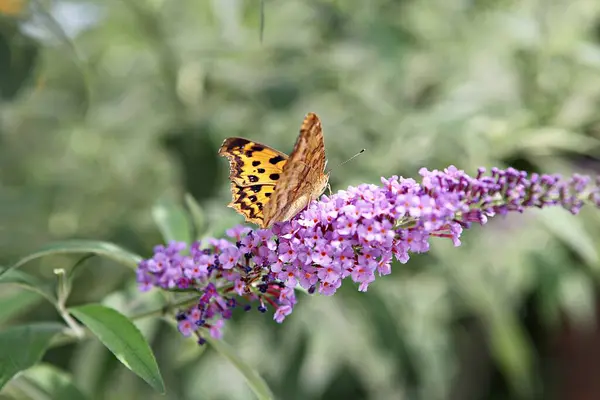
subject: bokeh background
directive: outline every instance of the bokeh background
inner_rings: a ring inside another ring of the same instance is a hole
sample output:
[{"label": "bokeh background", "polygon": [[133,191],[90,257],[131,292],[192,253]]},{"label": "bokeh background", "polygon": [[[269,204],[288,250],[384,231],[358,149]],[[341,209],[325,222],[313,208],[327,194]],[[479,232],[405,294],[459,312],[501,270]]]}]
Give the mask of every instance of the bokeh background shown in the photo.
[{"label": "bokeh background", "polygon": [[[311,110],[322,116],[333,191],[395,174],[417,178],[419,167],[442,168],[452,164],[473,174],[478,166],[510,166],[536,172],[596,174],[600,168],[600,1],[594,0],[181,0],[0,0],[0,264],[7,265],[49,241],[73,238],[106,239],[147,257],[162,238],[152,218],[157,202],[182,202],[189,192],[203,209],[205,234],[217,236],[243,220],[225,205],[229,200],[226,161],[216,154],[221,141],[228,136],[247,136],[289,153],[304,115]],[[413,256],[407,265],[394,265],[392,275],[377,280],[364,294],[348,281],[334,297],[302,296],[293,314],[281,326],[257,311],[238,315],[228,323],[224,340],[266,379],[278,399],[600,399],[600,333],[598,326],[600,211],[586,208],[577,218],[562,210],[548,209],[496,220],[467,232],[459,249],[443,239],[435,240],[429,253]],[[208,346],[200,348],[157,319],[139,322],[154,349],[169,391],[159,396],[95,340],[55,347],[43,359],[64,372],[91,399],[252,399],[241,373]],[[70,304],[101,301],[111,304],[139,301],[131,269],[95,258],[78,280]],[[19,288],[1,287],[0,307],[13,307],[0,323],[58,319],[53,308],[34,295],[15,303],[12,296]],[[69,268],[75,259],[52,257],[30,265],[27,270],[51,282],[54,268]],[[18,377],[0,394],[1,398],[37,398]],[[364,147],[368,150],[354,161],[335,167]]]}]

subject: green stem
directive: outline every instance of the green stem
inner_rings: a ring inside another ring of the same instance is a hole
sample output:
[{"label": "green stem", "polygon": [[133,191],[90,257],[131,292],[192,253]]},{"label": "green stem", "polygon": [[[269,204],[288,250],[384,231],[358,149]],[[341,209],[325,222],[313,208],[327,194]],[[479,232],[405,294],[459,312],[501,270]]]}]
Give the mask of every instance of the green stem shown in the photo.
[{"label": "green stem", "polygon": [[161,316],[171,311],[180,307],[185,307],[193,304],[198,301],[198,295],[197,293],[193,296],[191,296],[172,304],[168,304],[158,309],[147,311],[137,314],[128,317],[133,320],[138,320],[149,317],[156,316]]}]

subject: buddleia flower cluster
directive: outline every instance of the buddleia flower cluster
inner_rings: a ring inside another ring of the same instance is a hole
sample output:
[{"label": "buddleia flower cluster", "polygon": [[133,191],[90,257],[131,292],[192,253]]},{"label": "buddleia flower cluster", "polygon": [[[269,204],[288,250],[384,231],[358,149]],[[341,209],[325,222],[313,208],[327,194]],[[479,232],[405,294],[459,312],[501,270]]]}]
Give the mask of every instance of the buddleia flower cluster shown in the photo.
[{"label": "buddleia flower cluster", "polygon": [[252,229],[239,226],[226,231],[229,239],[209,239],[204,243],[196,242],[190,245],[174,242],[164,246],[156,246],[153,257],[140,262],[136,277],[142,291],[155,287],[170,291],[185,291],[197,294],[197,300],[177,315],[180,333],[188,336],[195,332],[201,344],[205,340],[198,331],[199,327],[207,328],[213,337],[219,338],[225,320],[231,318],[233,309],[240,306],[249,311],[254,305],[260,311],[274,310],[274,319],[280,323],[291,313],[296,302],[295,289],[300,287],[311,293],[317,292],[327,296],[333,295],[346,279],[352,280],[363,293],[377,277],[391,274],[393,259],[403,264],[408,262],[411,253],[422,253],[429,250],[430,238],[447,238],[459,247],[461,233],[475,223],[483,225],[492,217],[513,212],[521,213],[529,208],[562,207],[576,215],[585,203],[600,207],[600,181],[578,174],[565,179],[557,175],[530,174],[512,168],[487,170],[480,168],[475,178],[452,166],[443,171],[420,169],[421,182],[396,176],[381,179],[381,185],[363,184],[314,201],[302,212],[290,221],[279,223],[268,229]]}]

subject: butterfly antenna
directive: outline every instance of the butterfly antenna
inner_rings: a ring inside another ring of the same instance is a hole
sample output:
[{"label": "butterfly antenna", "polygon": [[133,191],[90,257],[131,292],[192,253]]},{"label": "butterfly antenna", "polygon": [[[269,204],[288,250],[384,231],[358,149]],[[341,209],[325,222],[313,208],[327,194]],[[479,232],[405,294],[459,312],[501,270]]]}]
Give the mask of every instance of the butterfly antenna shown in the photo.
[{"label": "butterfly antenna", "polygon": [[[338,166],[334,167],[335,168],[340,167],[357,157],[366,151],[366,149],[361,149],[360,151],[345,161],[339,164]],[[334,169],[332,167],[329,172],[330,172]]]}]

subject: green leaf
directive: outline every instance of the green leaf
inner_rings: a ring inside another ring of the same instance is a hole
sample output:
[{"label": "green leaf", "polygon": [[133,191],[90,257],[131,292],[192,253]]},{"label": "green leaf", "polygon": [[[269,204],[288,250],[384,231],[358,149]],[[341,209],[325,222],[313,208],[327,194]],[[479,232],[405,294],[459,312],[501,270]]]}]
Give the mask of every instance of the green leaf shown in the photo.
[{"label": "green leaf", "polygon": [[596,246],[590,235],[585,228],[582,221],[565,210],[560,208],[549,208],[538,213],[540,220],[550,232],[565,243],[584,260],[589,267],[594,269],[597,277],[600,277],[600,271],[598,268],[598,262],[599,258]]},{"label": "green leaf", "polygon": [[256,371],[235,354],[234,350],[224,342],[221,340],[214,339],[208,335],[206,337],[207,342],[220,354],[231,362],[245,378],[250,388],[259,399],[275,399],[268,385]]},{"label": "green leaf", "polygon": [[51,323],[36,323],[38,324],[22,325],[8,328],[0,332],[0,390],[13,376],[19,372],[29,368],[38,362],[42,357],[53,338],[64,329],[63,325]]},{"label": "green leaf", "polygon": [[573,270],[562,275],[558,285],[558,291],[560,304],[568,313],[570,322],[583,331],[593,328],[596,323],[596,310],[595,287],[594,281],[581,271],[577,270]]},{"label": "green leaf", "polygon": [[71,375],[49,364],[42,363],[32,367],[19,376],[19,386],[22,387],[26,386],[28,393],[34,392],[38,395],[34,398],[60,399],[79,400],[84,400],[87,398],[74,383]]},{"label": "green leaf", "polygon": [[487,327],[489,331],[492,353],[499,362],[499,366],[505,375],[514,392],[523,398],[530,398],[535,391],[537,384],[534,378],[533,367],[534,358],[531,350],[532,346],[526,334],[513,316],[507,312],[497,310],[486,317],[488,321]]},{"label": "green leaf", "polygon": [[56,303],[56,299],[50,285],[45,283],[34,276],[18,270],[13,269],[8,271],[2,275],[3,272],[0,272],[0,284],[12,284],[36,293],[44,297],[53,304]]},{"label": "green leaf", "polygon": [[[36,63],[39,57],[41,45],[20,30],[17,20],[3,19],[3,28],[0,34],[0,99],[7,101],[7,102],[14,98],[25,85],[35,72]],[[16,7],[16,1],[13,6]],[[10,9],[10,2],[8,6]]]},{"label": "green leaf", "polygon": [[185,196],[185,201],[191,217],[192,222],[195,229],[195,236],[199,239],[206,231],[206,223],[203,211],[201,207],[196,201],[192,195],[188,193]]},{"label": "green leaf", "polygon": [[164,393],[165,389],[163,381],[154,356],[149,345],[139,330],[127,317],[113,309],[97,304],[90,304],[69,309],[70,313],[82,322],[116,357],[122,363],[152,386],[157,391]]},{"label": "green leaf", "polygon": [[71,283],[81,274],[84,269],[82,267],[85,265],[88,260],[96,256],[95,254],[86,254],[76,262],[70,270],[69,273],[69,282]]},{"label": "green leaf", "polygon": [[588,136],[564,129],[549,127],[544,127],[532,130],[526,130],[521,133],[521,137],[515,143],[516,150],[525,152],[530,156],[537,157],[557,154],[555,150],[570,151],[580,153],[584,153],[600,144],[599,140]]},{"label": "green leaf", "polygon": [[191,243],[191,228],[187,213],[179,204],[167,198],[163,198],[157,202],[152,211],[153,217],[166,243],[173,241],[178,241],[187,243]]},{"label": "green leaf", "polygon": [[3,290],[0,295],[0,324],[10,319],[14,316],[19,314],[30,307],[39,302],[42,298],[39,294],[35,292],[19,290],[17,291],[9,291]]},{"label": "green leaf", "polygon": [[142,259],[140,256],[130,252],[114,244],[108,242],[88,240],[71,240],[69,241],[55,242],[42,247],[36,251],[22,258],[7,269],[0,271],[0,277],[7,272],[11,270],[16,269],[31,261],[42,257],[59,254],[67,254],[88,253],[97,254],[103,256],[130,267],[135,270],[138,264]]},{"label": "green leaf", "polygon": [[4,275],[0,275],[0,284],[4,283],[20,285],[28,287],[35,287],[43,285],[42,281],[34,276],[21,271],[7,269],[0,272]]}]

